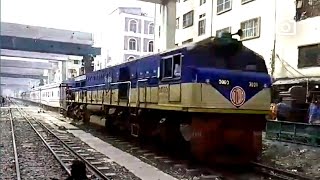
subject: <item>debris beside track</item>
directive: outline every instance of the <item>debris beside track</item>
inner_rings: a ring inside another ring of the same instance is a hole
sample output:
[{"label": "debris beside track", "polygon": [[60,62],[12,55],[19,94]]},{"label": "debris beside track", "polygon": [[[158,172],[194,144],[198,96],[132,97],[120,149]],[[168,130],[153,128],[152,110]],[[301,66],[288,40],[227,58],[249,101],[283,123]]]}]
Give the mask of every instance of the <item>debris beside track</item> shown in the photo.
[{"label": "debris beside track", "polygon": [[290,171],[296,173],[307,175],[316,179],[320,178],[320,163],[319,165],[320,157],[320,148],[308,146],[297,144],[288,143],[263,139],[263,149],[262,162],[266,164]]}]

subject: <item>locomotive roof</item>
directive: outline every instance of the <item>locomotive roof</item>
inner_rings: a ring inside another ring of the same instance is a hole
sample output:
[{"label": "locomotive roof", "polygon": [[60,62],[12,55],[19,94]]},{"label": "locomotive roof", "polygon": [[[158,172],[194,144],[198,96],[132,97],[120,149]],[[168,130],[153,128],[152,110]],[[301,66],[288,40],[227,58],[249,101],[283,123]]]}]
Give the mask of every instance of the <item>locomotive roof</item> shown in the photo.
[{"label": "locomotive roof", "polygon": [[[197,42],[193,42],[186,44],[160,52],[152,53],[147,55],[141,56],[138,58],[134,60],[117,64],[101,69],[97,71],[93,71],[92,73],[102,71],[105,69],[115,67],[117,66],[126,64],[141,60],[147,57],[154,56],[159,56],[172,52],[185,49],[187,50],[191,50],[197,47],[203,47],[205,48],[209,46],[214,44],[215,37],[210,37],[203,40]],[[243,45],[242,48],[243,46],[242,50],[247,51],[248,51],[255,54],[257,56],[262,59],[264,59],[262,56],[249,48]],[[84,76],[85,77],[87,75],[83,75],[72,78],[76,81],[79,81],[79,79],[83,79],[84,78],[80,76]],[[235,40],[234,38],[233,40]]]}]

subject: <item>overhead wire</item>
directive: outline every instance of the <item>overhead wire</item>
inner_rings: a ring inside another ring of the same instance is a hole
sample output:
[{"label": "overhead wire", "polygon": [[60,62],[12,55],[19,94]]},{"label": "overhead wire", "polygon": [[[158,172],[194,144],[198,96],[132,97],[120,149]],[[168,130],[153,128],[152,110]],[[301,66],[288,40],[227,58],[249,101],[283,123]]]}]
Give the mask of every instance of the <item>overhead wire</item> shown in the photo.
[{"label": "overhead wire", "polygon": [[[290,74],[294,77],[296,77],[296,75],[289,70],[286,66],[287,63],[286,63],[280,58],[278,54],[276,54],[276,56],[280,61],[283,66],[284,69]],[[291,67],[290,64],[289,67]]]},{"label": "overhead wire", "polygon": [[308,77],[297,70],[284,60],[282,58],[281,59],[277,53],[276,56],[281,62],[284,66],[285,68],[286,64],[288,66],[297,73],[304,77]]}]

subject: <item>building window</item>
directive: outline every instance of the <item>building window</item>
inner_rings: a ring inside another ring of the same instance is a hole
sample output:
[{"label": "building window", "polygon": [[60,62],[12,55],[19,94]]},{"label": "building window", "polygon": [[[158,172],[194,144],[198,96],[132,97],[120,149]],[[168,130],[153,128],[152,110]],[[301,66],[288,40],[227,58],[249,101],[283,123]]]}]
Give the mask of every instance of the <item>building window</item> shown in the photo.
[{"label": "building window", "polygon": [[79,60],[74,60],[74,64],[79,64]]},{"label": "building window", "polygon": [[128,42],[129,46],[128,44],[129,50],[137,50],[137,41],[134,39],[129,39],[129,44]]},{"label": "building window", "polygon": [[154,45],[153,41],[149,41],[148,46],[148,52],[153,52],[153,49]]},{"label": "building window", "polygon": [[179,18],[176,18],[176,29],[179,29]]},{"label": "building window", "polygon": [[200,6],[206,3],[206,0],[200,0]]},{"label": "building window", "polygon": [[206,23],[206,19],[203,19],[199,21],[198,26],[198,36],[200,36],[204,34],[205,34]]},{"label": "building window", "polygon": [[295,6],[296,12],[294,20],[298,21],[304,20],[308,18],[316,17],[320,16],[320,1],[318,0],[296,0],[295,2]]},{"label": "building window", "polygon": [[225,12],[229,10],[231,10],[231,0],[217,0],[217,14],[219,14]]},{"label": "building window", "polygon": [[154,34],[154,23],[150,23],[148,26],[148,34]]},{"label": "building window", "polygon": [[193,42],[193,41],[192,37],[191,39],[189,39],[185,41],[182,42],[183,45],[186,44]]},{"label": "building window", "polygon": [[316,45],[303,46],[299,47],[298,58],[298,68],[311,67],[319,67],[320,65],[320,44],[314,44]]},{"label": "building window", "polygon": [[226,32],[231,33],[231,27],[227,27],[216,31],[216,36],[219,37],[221,36],[223,32]]},{"label": "building window", "polygon": [[243,36],[241,38],[242,40],[256,38],[260,36],[260,18],[256,18],[252,19],[245,21],[241,23],[241,28],[243,31]]},{"label": "building window", "polygon": [[252,1],[254,0],[241,0],[241,4],[245,4]]},{"label": "building window", "polygon": [[193,25],[193,18],[194,12],[193,10],[183,15],[183,28],[185,28],[189,27]]},{"label": "building window", "polygon": [[137,26],[138,24],[136,20],[133,19],[129,21],[129,31],[132,32],[136,33],[137,31]]},{"label": "building window", "polygon": [[202,13],[204,14],[199,15],[199,19],[201,19],[205,17],[206,15],[206,13]]},{"label": "building window", "polygon": [[129,56],[127,60],[130,61],[134,60],[136,58],[133,56]]}]

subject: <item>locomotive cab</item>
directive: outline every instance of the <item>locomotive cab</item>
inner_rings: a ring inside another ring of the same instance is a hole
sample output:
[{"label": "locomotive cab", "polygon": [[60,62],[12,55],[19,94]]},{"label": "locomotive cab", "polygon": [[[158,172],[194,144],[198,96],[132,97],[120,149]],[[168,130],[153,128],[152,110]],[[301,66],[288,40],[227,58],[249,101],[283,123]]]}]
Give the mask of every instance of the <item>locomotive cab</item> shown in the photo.
[{"label": "locomotive cab", "polygon": [[[261,154],[262,148],[262,131],[265,127],[266,120],[266,116],[269,112],[271,97],[270,89],[271,85],[271,78],[268,73],[263,57],[244,46],[242,42],[232,37],[233,34],[227,33],[223,33],[221,37],[215,38],[214,40],[208,39],[200,42],[188,52],[188,57],[183,59],[184,69],[188,66],[193,77],[192,92],[190,106],[195,106],[200,109],[201,108],[209,113],[204,113],[200,116],[193,114],[191,126],[194,134],[191,139],[192,150],[197,157],[204,160],[209,158],[208,153],[212,155],[211,162],[226,163],[244,163],[255,159]],[[242,30],[233,35],[242,35]],[[182,79],[187,79],[183,74]]]}]

